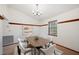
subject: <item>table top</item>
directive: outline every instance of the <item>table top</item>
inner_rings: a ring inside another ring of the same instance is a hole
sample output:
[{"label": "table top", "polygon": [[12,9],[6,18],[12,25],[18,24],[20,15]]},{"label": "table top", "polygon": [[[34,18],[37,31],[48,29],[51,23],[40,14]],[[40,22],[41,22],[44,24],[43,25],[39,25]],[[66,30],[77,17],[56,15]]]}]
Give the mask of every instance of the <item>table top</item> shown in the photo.
[{"label": "table top", "polygon": [[28,43],[29,41],[31,45],[35,47],[43,46],[44,45],[48,43],[49,41],[49,40],[39,37],[38,38],[34,37],[29,37],[28,39]]}]

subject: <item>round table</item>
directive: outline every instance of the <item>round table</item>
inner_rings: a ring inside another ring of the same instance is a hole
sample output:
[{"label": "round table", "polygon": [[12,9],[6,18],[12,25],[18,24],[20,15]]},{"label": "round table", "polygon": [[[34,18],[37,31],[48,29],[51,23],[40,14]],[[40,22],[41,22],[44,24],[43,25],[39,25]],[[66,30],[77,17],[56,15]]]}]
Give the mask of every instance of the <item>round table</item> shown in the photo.
[{"label": "round table", "polygon": [[28,37],[27,41],[34,47],[37,47],[47,45],[45,44],[49,43],[49,41],[50,40],[39,37]]},{"label": "round table", "polygon": [[48,42],[49,44],[49,40],[47,39],[45,39],[41,37],[37,37],[33,36],[34,37],[28,37],[27,41],[29,42],[28,48],[29,47],[33,49],[31,50],[35,52],[32,54],[36,55],[36,51],[38,51],[38,55],[40,55],[40,53],[46,54],[39,48],[42,48],[42,46],[45,46]]}]

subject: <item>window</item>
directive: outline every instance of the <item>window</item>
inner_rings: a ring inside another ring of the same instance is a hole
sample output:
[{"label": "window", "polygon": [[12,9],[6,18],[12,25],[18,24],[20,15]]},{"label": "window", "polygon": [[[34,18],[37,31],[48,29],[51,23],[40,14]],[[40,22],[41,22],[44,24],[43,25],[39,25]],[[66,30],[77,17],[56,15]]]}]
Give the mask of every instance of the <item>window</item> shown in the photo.
[{"label": "window", "polygon": [[48,22],[48,34],[53,36],[57,36],[57,20],[52,21]]}]

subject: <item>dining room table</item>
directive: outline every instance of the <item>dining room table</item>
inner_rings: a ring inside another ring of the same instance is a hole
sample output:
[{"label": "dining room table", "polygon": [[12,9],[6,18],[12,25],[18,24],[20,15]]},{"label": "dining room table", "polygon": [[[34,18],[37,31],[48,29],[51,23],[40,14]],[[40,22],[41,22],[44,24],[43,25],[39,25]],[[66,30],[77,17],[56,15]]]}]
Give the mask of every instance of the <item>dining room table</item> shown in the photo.
[{"label": "dining room table", "polygon": [[29,43],[28,44],[28,48],[32,48],[32,53],[33,51],[32,55],[39,55],[42,54],[40,53],[45,54],[40,48],[44,48],[42,47],[45,46],[48,42],[49,44],[49,40],[41,37],[35,36],[30,36],[32,37],[28,37],[27,40]]}]

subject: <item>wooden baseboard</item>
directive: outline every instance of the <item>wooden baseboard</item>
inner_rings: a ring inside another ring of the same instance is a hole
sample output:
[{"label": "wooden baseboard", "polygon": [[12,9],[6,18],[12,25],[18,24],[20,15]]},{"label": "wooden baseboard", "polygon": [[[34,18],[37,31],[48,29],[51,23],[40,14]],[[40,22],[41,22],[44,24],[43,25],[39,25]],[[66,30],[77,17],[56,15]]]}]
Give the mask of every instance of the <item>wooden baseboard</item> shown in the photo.
[{"label": "wooden baseboard", "polygon": [[67,47],[63,46],[59,44],[55,43],[57,45],[67,49],[73,51],[77,53],[79,53],[79,51],[76,51]]},{"label": "wooden baseboard", "polygon": [[18,44],[18,42],[10,44],[9,44],[2,46],[4,47],[16,44]]}]

